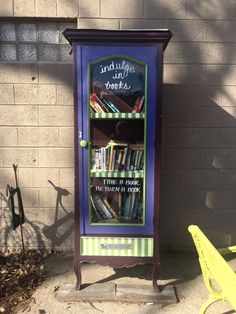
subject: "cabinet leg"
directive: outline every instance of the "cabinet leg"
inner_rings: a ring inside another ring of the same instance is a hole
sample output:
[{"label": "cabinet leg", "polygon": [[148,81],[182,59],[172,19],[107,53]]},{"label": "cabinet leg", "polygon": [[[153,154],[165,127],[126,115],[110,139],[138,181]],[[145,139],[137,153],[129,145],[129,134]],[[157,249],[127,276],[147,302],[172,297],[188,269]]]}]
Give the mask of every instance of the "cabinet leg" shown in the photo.
[{"label": "cabinet leg", "polygon": [[158,277],[159,273],[159,266],[157,264],[153,264],[153,269],[152,278],[153,286],[155,293],[157,293],[161,292],[161,290],[157,282]]},{"label": "cabinet leg", "polygon": [[80,290],[81,288],[81,268],[80,261],[76,261],[75,263],[74,261],[74,269],[76,277],[76,284],[75,288],[76,290]]}]

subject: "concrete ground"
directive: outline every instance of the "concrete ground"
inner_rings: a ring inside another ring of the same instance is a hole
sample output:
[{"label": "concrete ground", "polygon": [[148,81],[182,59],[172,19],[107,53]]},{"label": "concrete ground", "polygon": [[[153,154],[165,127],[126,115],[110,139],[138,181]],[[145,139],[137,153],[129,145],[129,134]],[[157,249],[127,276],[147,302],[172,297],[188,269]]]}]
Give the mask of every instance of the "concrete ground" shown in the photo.
[{"label": "concrete ground", "polygon": [[[170,305],[129,303],[114,302],[59,302],[56,297],[56,290],[66,284],[75,284],[75,277],[72,266],[73,255],[63,255],[53,256],[48,259],[45,264],[48,274],[46,281],[35,291],[31,303],[25,308],[19,311],[18,314],[32,313],[45,314],[60,314],[65,313],[96,314],[100,313],[109,314],[143,314],[166,313],[175,314],[182,313],[191,314],[198,313],[199,307],[208,298],[208,292],[204,285],[196,255],[187,253],[183,254],[162,254],[161,262],[162,264],[159,285],[175,285],[178,302]],[[134,267],[129,269],[113,269],[107,266],[82,264],[82,284],[109,282],[120,284],[139,285],[147,284],[152,286],[151,277],[151,266],[147,265]],[[217,302],[208,309],[207,314],[214,314],[221,313],[228,314],[235,313],[232,309],[231,305],[225,302]],[[232,267],[236,270],[236,258],[229,261]]]}]

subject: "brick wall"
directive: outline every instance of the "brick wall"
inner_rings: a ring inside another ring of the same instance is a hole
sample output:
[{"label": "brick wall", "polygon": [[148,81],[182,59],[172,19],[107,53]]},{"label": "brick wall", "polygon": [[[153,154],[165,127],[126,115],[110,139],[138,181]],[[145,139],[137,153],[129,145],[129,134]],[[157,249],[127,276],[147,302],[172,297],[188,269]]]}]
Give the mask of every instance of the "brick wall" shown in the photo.
[{"label": "brick wall", "polygon": [[[78,27],[83,28],[110,28],[115,29],[138,28],[170,28],[174,35],[165,53],[163,105],[161,196],[161,243],[164,248],[184,250],[193,245],[187,231],[187,226],[192,223],[199,225],[218,246],[236,243],[236,231],[233,223],[236,213],[236,195],[235,191],[236,175],[236,124],[235,120],[236,112],[235,102],[236,98],[235,34],[236,0],[230,0],[98,0],[80,0],[78,6],[77,1],[63,0],[46,1],[40,0],[29,1],[19,0],[10,1],[0,0],[0,15],[6,17],[78,17]],[[24,227],[30,246],[43,245],[72,248],[73,225],[73,137],[72,65],[67,64],[0,64],[0,188],[4,196],[6,183],[14,183],[13,179],[12,162],[18,163],[20,184],[22,188],[28,223]],[[21,243],[18,232],[12,232],[5,224],[9,224],[9,216],[3,198],[1,210],[1,222],[4,232],[4,237],[0,239],[2,246]],[[62,199],[65,209],[56,204],[58,194],[48,180],[61,188]]]}]

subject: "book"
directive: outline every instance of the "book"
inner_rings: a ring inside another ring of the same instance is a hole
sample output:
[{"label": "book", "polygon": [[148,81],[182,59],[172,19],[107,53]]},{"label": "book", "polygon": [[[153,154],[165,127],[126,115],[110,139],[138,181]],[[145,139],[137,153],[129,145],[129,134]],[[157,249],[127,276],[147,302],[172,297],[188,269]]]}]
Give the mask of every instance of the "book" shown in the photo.
[{"label": "book", "polygon": [[105,197],[103,200],[104,204],[115,219],[118,219],[119,218],[116,212],[109,203],[107,199]]},{"label": "book", "polygon": [[134,113],[138,113],[142,112],[144,103],[144,96],[138,96],[135,102],[132,112]]},{"label": "book", "polygon": [[112,217],[112,215],[105,204],[104,203],[98,194],[94,194],[92,198],[93,198],[94,203],[95,207],[96,208],[98,212],[101,217],[104,217],[104,219],[111,219]]}]

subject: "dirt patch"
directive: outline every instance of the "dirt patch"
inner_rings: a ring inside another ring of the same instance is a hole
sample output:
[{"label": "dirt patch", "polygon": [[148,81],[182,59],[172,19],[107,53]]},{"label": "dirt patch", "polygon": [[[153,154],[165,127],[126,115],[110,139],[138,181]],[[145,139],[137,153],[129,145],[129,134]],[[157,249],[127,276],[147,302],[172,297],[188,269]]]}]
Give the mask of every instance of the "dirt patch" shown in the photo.
[{"label": "dirt patch", "polygon": [[46,276],[46,272],[42,262],[49,256],[54,253],[50,251],[40,250],[29,250],[25,252],[25,257],[22,256],[22,253],[9,253],[0,254],[0,313],[17,313],[17,310],[23,306],[26,307],[34,291],[38,285],[45,280]]}]

